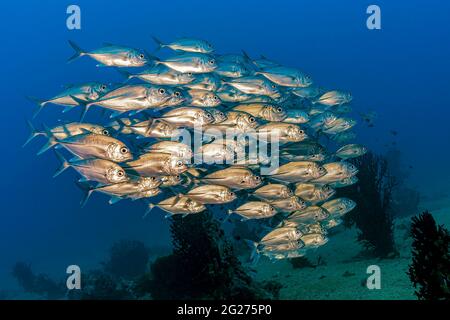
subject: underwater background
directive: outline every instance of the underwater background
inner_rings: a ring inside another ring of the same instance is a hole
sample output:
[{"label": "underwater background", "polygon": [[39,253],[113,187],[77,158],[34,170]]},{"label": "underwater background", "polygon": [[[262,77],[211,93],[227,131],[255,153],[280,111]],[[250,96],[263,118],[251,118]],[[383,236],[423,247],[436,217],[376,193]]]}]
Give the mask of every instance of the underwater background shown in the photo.
[{"label": "underwater background", "polygon": [[[59,164],[52,152],[35,156],[45,139],[38,138],[26,147],[21,148],[29,133],[26,120],[31,118],[36,107],[25,96],[51,97],[66,84],[90,81],[123,82],[123,77],[113,69],[95,67],[95,62],[85,58],[70,64],[65,63],[73,53],[66,40],[73,40],[85,48],[95,48],[106,42],[128,45],[153,51],[155,47],[151,35],[167,41],[187,35],[205,39],[213,44],[217,52],[238,53],[244,48],[251,56],[264,55],[287,66],[297,67],[309,74],[320,86],[351,91],[355,112],[375,111],[378,115],[374,127],[369,128],[360,122],[354,131],[359,135],[357,141],[377,153],[384,153],[395,145],[408,172],[408,184],[418,190],[421,196],[420,207],[431,211],[438,222],[449,228],[450,220],[449,120],[450,28],[448,21],[450,4],[443,1],[338,1],[328,0],[306,1],[107,1],[34,1],[6,2],[1,4],[2,62],[2,158],[0,241],[0,294],[6,298],[37,298],[26,294],[11,275],[11,269],[18,260],[30,263],[35,271],[59,279],[65,279],[67,265],[76,264],[83,270],[94,268],[105,259],[112,244],[122,238],[142,241],[156,252],[170,252],[169,222],[159,210],[143,219],[144,205],[138,202],[122,201],[110,207],[103,195],[95,194],[84,208],[80,208],[81,193],[74,183],[76,175],[73,169],[56,178],[52,177]],[[314,254],[324,257],[326,265],[308,269],[295,269],[286,261],[275,262],[261,261],[255,268],[257,278],[289,282],[279,296],[286,299],[356,299],[360,298],[391,299],[414,298],[410,282],[405,274],[409,260],[403,256],[385,262],[386,283],[382,290],[370,291],[360,285],[370,261],[352,261],[358,250],[354,230],[345,230]],[[82,29],[73,31],[66,29],[66,7],[71,4],[80,5],[82,15]],[[366,8],[373,3],[381,7],[382,30],[369,30],[366,26]],[[51,125],[63,117],[56,106],[48,106],[39,115],[33,123]],[[90,122],[101,117],[96,109],[86,117]],[[79,114],[74,111],[65,114],[65,119],[78,120]],[[396,241],[401,251],[407,239],[400,236]]]}]

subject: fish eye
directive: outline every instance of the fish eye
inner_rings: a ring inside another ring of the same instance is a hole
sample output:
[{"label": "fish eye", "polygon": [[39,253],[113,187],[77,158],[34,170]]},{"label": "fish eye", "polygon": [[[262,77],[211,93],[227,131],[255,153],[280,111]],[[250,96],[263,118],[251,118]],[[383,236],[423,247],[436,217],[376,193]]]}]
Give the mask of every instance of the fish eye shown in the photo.
[{"label": "fish eye", "polygon": [[212,115],[209,113],[207,113],[206,116],[208,119],[212,119]]},{"label": "fish eye", "polygon": [[193,75],[192,72],[188,72],[187,74],[188,76],[192,76]]},{"label": "fish eye", "polygon": [[299,132],[300,134],[304,134],[304,130],[300,130]]},{"label": "fish eye", "polygon": [[157,91],[161,94],[164,94],[166,92],[164,88],[161,88]]},{"label": "fish eye", "polygon": [[177,98],[178,97],[182,94],[178,91],[175,91],[174,94]]},{"label": "fish eye", "polygon": [[102,129],[102,134],[105,135],[109,135],[109,134],[108,130],[104,129],[103,131]]},{"label": "fish eye", "polygon": [[105,85],[101,85],[100,89],[103,91],[107,89],[107,86]]},{"label": "fish eye", "polygon": [[155,181],[156,179],[156,177],[151,177],[151,179],[150,177],[151,181]]},{"label": "fish eye", "polygon": [[212,59],[207,62],[211,65],[214,65],[215,64],[215,60],[213,59]]},{"label": "fish eye", "polygon": [[128,153],[128,149],[126,147],[122,147],[120,150],[121,153],[124,154]]},{"label": "fish eye", "polygon": [[281,113],[283,110],[280,106],[278,109],[277,107],[277,112]]},{"label": "fish eye", "polygon": [[118,171],[118,173],[117,173],[119,177],[120,177],[124,176],[124,172],[122,171]]},{"label": "fish eye", "polygon": [[261,179],[259,176],[255,176],[255,180],[258,181]]},{"label": "fish eye", "polygon": [[219,99],[217,98],[219,97],[215,96],[212,98],[216,101]]},{"label": "fish eye", "polygon": [[145,56],[145,55],[141,53],[140,55],[139,53],[139,58],[143,59]]},{"label": "fish eye", "polygon": [[230,197],[234,197],[235,196],[234,192],[231,192],[229,193]]},{"label": "fish eye", "polygon": [[271,87],[274,89],[276,88],[276,87],[273,83]]},{"label": "fish eye", "polygon": [[251,122],[255,122],[255,118],[254,117],[250,117],[249,120]]},{"label": "fish eye", "polygon": [[182,167],[183,166],[183,162],[181,161],[177,161],[177,165],[178,167]]},{"label": "fish eye", "polygon": [[180,175],[178,175],[177,174],[176,179],[180,179]]}]

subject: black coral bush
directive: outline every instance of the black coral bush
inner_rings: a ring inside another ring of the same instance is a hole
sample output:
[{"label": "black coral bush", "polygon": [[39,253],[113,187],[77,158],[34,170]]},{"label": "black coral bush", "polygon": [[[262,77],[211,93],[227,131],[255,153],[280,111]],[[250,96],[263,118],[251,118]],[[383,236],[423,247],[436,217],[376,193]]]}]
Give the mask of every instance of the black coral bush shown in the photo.
[{"label": "black coral bush", "polygon": [[413,238],[412,251],[412,263],[409,267],[408,274],[416,290],[415,293],[420,300],[450,300],[450,256],[449,251],[450,235],[447,229],[442,226],[438,226],[430,213],[427,211],[417,216],[412,218],[411,233]]}]

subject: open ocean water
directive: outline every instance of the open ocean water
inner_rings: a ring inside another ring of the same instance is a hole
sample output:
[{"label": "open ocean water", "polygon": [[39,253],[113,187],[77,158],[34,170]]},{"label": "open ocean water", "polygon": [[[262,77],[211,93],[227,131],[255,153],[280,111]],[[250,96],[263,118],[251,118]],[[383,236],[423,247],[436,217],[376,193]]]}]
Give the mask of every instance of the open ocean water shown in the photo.
[{"label": "open ocean water", "polygon": [[[68,64],[67,59],[74,53],[67,40],[73,40],[83,48],[94,49],[106,42],[141,48],[153,53],[156,48],[152,35],[167,42],[180,37],[193,37],[208,40],[218,53],[240,53],[243,48],[251,57],[265,56],[284,65],[298,68],[310,75],[321,87],[352,92],[353,117],[359,122],[354,130],[358,136],[355,140],[377,153],[383,153],[394,145],[401,153],[403,164],[409,173],[408,184],[418,190],[423,198],[421,208],[439,211],[437,221],[449,227],[450,201],[449,140],[450,30],[448,17],[450,3],[442,1],[338,1],[328,0],[306,1],[182,1],[136,0],[130,1],[27,1],[2,3],[0,12],[2,77],[1,171],[0,196],[0,295],[11,299],[36,297],[24,292],[10,273],[16,261],[29,262],[36,273],[44,273],[56,279],[65,279],[67,265],[77,264],[83,270],[94,268],[106,258],[111,244],[121,239],[135,239],[163,252],[170,249],[169,223],[161,211],[156,210],[143,219],[146,208],[142,202],[121,201],[114,205],[109,205],[105,196],[95,193],[84,208],[80,207],[81,192],[74,183],[78,175],[71,168],[56,178],[52,177],[59,164],[53,152],[35,156],[46,140],[39,136],[23,149],[22,145],[30,134],[25,120],[30,120],[36,107],[25,96],[50,97],[61,91],[64,85],[91,81],[122,82],[124,78],[114,68],[96,67],[96,62],[86,57]],[[80,113],[73,110],[62,115],[58,106],[49,105],[32,121],[36,126],[56,124],[59,119],[77,121]],[[272,278],[276,272],[282,280],[285,273],[295,278],[295,273],[285,261],[270,263],[264,260],[260,265],[260,277]],[[66,26],[66,9],[73,3],[81,8],[81,30],[69,30]],[[368,30],[366,7],[376,3],[381,9],[381,30]],[[373,127],[367,127],[357,113],[375,111],[378,116]],[[280,296],[290,299],[305,298],[299,287],[291,288]],[[85,120],[96,121],[104,119],[98,108],[92,108]],[[346,237],[341,234],[326,245],[335,246],[338,240],[354,243],[356,235]],[[352,296],[332,288],[334,298],[359,298],[368,296]],[[411,292],[403,296],[386,294],[386,298],[412,298]],[[318,289],[312,298],[330,298]],[[326,267],[332,268],[334,258],[330,257]],[[356,250],[347,253],[348,259],[357,254]],[[171,53],[165,48],[161,54],[167,56]],[[398,270],[404,270],[407,260]],[[323,291],[329,291],[333,281]],[[328,278],[339,275],[329,273]]]}]

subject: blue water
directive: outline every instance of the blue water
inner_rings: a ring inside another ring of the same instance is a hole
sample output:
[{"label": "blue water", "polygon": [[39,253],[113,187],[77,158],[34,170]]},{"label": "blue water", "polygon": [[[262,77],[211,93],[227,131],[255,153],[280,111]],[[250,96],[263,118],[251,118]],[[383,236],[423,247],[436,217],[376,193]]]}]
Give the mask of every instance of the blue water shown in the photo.
[{"label": "blue water", "polygon": [[[82,30],[71,31],[66,28],[66,7],[73,2],[61,1],[27,1],[2,3],[0,13],[2,75],[1,79],[2,115],[1,135],[2,139],[1,173],[0,266],[0,291],[14,282],[6,275],[16,260],[29,261],[39,271],[62,277],[68,264],[79,264],[82,268],[92,266],[102,259],[111,243],[122,238],[140,239],[151,245],[165,245],[168,241],[167,221],[159,213],[142,220],[143,204],[124,201],[110,207],[103,196],[95,195],[84,209],[79,206],[81,193],[74,184],[76,176],[72,169],[57,178],[51,178],[58,165],[53,152],[35,156],[44,140],[39,138],[25,148],[21,147],[29,134],[25,119],[30,119],[35,108],[24,96],[49,97],[60,91],[62,85],[90,81],[120,81],[122,77],[110,68],[95,68],[95,62],[85,57],[67,65],[66,60],[73,53],[66,40],[71,39],[88,49],[93,49],[105,42],[129,45],[153,51],[152,34],[166,41],[183,36],[192,36],[209,40],[218,52],[229,53],[244,49],[252,56],[264,55],[283,64],[303,69],[321,86],[351,91],[354,97],[354,110],[375,110],[380,115],[373,129],[358,127],[359,140],[378,152],[394,139],[388,131],[394,129],[400,132],[396,140],[408,164],[413,166],[412,183],[424,189],[438,190],[448,185],[450,174],[448,169],[450,132],[448,126],[449,120],[450,28],[448,24],[449,3],[442,1],[343,1],[327,0],[305,1],[111,1],[76,1],[82,12]],[[367,30],[366,25],[366,7],[371,4],[379,4],[382,12],[382,30]],[[57,106],[49,106],[33,121],[39,126],[42,122],[50,126],[63,117]],[[79,113],[64,114],[65,119],[78,120]]]}]

